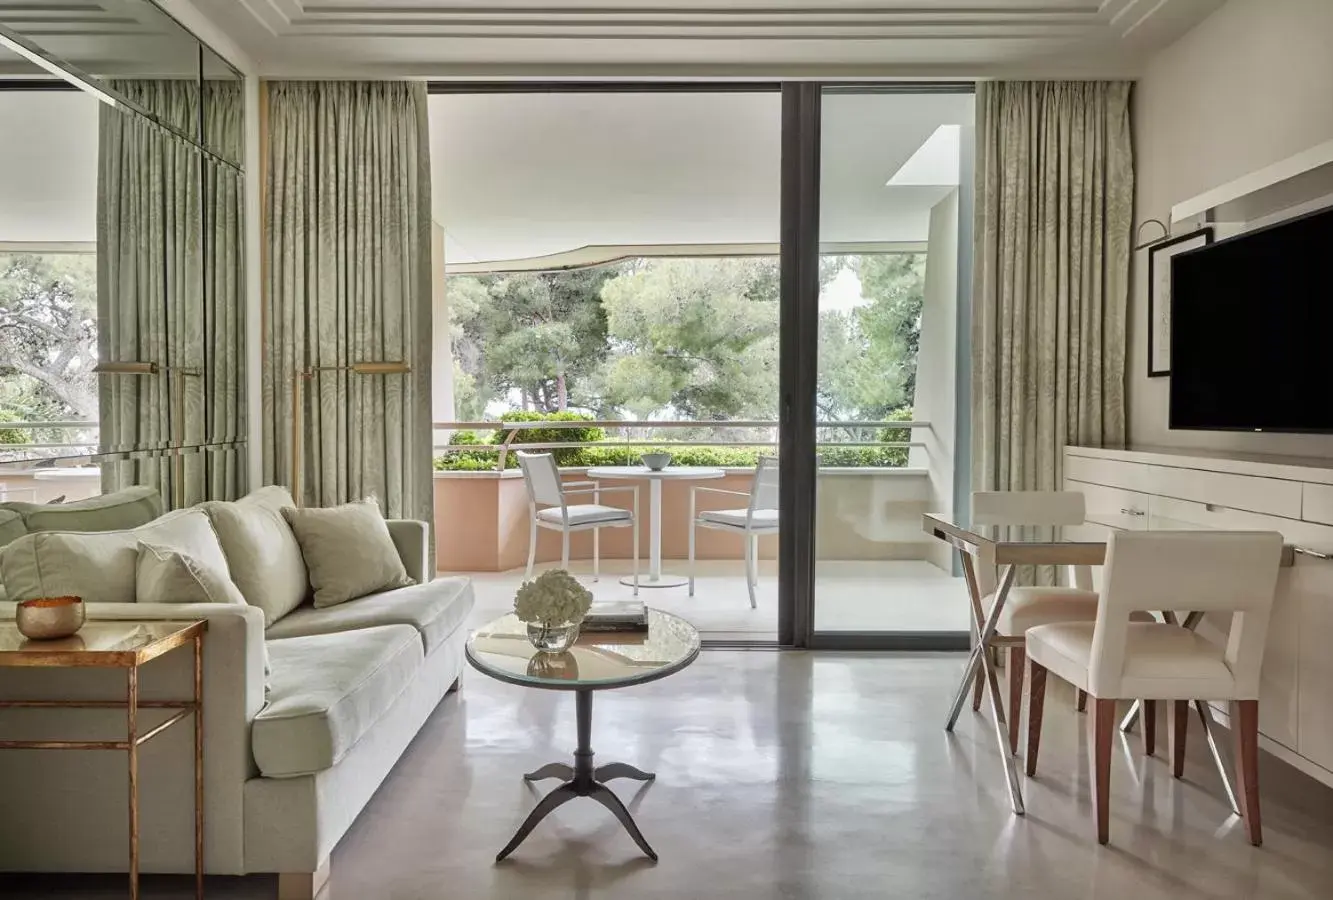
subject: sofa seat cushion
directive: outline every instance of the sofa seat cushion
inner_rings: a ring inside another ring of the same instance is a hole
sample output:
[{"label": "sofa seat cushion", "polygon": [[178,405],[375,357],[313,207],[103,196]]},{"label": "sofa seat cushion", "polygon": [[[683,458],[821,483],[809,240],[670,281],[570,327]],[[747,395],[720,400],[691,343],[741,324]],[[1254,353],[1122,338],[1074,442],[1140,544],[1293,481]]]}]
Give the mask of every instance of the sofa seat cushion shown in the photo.
[{"label": "sofa seat cushion", "polygon": [[387,591],[325,608],[303,605],[267,630],[267,638],[276,639],[335,633],[384,625],[410,625],[419,632],[426,656],[433,653],[463,624],[475,603],[471,579],[464,577],[445,577],[426,583]]},{"label": "sofa seat cushion", "polygon": [[265,777],[292,777],[316,773],[336,765],[393,705],[415,676],[425,657],[417,630],[404,624],[378,627],[267,641],[271,665],[269,702],[252,723],[251,744],[256,765]]}]

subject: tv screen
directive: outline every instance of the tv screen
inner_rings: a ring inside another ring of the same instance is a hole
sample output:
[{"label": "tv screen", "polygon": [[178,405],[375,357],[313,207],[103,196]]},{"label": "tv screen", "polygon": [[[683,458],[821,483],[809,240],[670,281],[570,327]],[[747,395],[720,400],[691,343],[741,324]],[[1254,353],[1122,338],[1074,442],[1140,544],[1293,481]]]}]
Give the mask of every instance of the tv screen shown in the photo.
[{"label": "tv screen", "polygon": [[1171,369],[1169,425],[1173,429],[1333,432],[1333,212],[1331,208],[1178,254],[1171,259]]}]

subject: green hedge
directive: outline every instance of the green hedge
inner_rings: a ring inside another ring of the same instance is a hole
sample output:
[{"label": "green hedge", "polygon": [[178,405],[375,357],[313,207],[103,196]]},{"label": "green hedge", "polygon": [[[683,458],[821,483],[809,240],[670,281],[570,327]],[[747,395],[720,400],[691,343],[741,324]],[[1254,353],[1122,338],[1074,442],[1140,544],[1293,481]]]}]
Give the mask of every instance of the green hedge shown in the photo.
[{"label": "green hedge", "polygon": [[[694,446],[656,446],[633,444],[607,438],[603,429],[596,427],[583,428],[531,429],[521,431],[510,446],[522,443],[603,442],[603,446],[554,450],[557,462],[561,466],[580,467],[637,464],[639,455],[650,452],[666,452],[672,455],[674,465],[748,468],[755,466],[760,457],[775,454],[770,448]],[[826,447],[819,450],[820,464],[825,467],[905,467],[908,460],[908,449],[892,447]],[[486,471],[496,469],[498,451],[468,450],[447,453],[434,460],[437,471]],[[588,421],[589,416],[573,413],[512,412],[502,416],[502,421]],[[451,438],[450,445],[459,446],[503,442],[511,429],[499,429],[485,441],[474,432],[458,432]],[[884,428],[877,437],[881,442],[900,442],[910,440],[910,429]],[[895,411],[889,419],[911,421],[911,409]],[[512,452],[507,461],[507,467],[517,467]]]}]

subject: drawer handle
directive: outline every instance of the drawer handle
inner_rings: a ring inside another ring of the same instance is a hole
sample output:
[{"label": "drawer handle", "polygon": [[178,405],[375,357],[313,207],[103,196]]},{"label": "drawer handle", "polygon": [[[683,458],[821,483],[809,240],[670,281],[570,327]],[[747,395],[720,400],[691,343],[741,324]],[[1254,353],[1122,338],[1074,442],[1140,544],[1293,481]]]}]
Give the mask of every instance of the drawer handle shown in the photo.
[{"label": "drawer handle", "polygon": [[1137,517],[1145,517],[1147,512],[1133,508],[1121,508],[1121,514]]}]

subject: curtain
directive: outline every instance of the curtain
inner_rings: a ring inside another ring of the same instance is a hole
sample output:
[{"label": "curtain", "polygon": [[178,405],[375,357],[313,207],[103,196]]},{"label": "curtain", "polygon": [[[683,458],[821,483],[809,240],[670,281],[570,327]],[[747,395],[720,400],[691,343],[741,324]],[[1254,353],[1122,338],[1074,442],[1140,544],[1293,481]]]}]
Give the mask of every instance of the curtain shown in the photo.
[{"label": "curtain", "polygon": [[[432,520],[430,184],[425,84],[397,82],[275,82],[268,85],[269,144],[267,149],[265,348],[263,380],[265,481],[292,484],[292,432],[299,427],[303,437],[300,503],[326,506],[374,495],[388,516]],[[347,369],[354,364],[403,360],[412,368],[408,374],[359,374]],[[294,409],[293,386],[299,377],[303,388],[300,406]]]},{"label": "curtain", "polygon": [[[131,483],[157,486],[169,508],[205,500],[233,498],[241,488],[240,454],[225,452],[174,453],[173,448],[231,444],[245,438],[242,205],[240,173],[201,154],[195,146],[140,116],[105,106],[100,107],[97,218],[99,361],[155,363],[158,374],[103,374],[99,380],[101,450],[108,453],[135,451],[135,458],[103,464],[103,490],[114,490]],[[162,121],[190,135],[199,129],[199,85],[181,80],[113,81],[112,86]],[[242,96],[238,83],[211,87],[203,117],[212,141],[238,159],[243,141]]]},{"label": "curtain", "polygon": [[1062,453],[1065,445],[1121,446],[1125,436],[1125,345],[1134,172],[1129,117],[1129,82],[995,82],[978,84],[977,100],[975,248],[973,302],[973,482],[977,490],[1059,490],[1063,484]]},{"label": "curtain", "polygon": [[[203,431],[201,394],[197,384],[186,384],[185,371],[197,371],[201,365],[202,337],[200,310],[201,263],[199,251],[201,220],[198,159],[185,143],[144,118],[102,104],[99,116],[99,177],[97,199],[98,337],[100,362],[148,362],[159,366],[158,375],[103,374],[99,379],[99,424],[101,449],[106,452],[159,450],[199,441]],[[188,124],[197,114],[198,90],[192,81],[115,81],[112,86],[172,125]],[[131,483],[156,486],[170,509],[184,500],[172,477],[181,470],[174,459],[147,458],[140,452],[137,458],[103,465],[103,490],[114,490]]]}]

